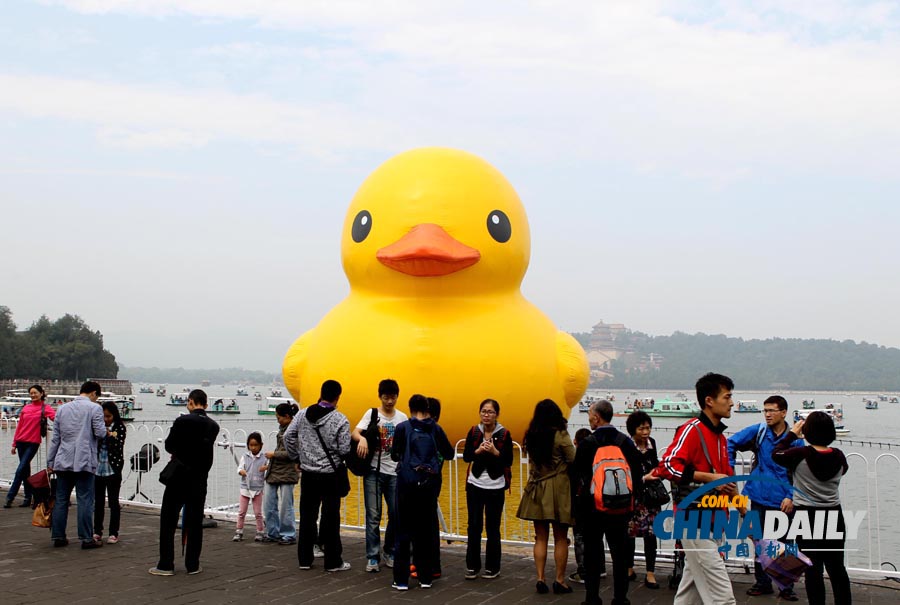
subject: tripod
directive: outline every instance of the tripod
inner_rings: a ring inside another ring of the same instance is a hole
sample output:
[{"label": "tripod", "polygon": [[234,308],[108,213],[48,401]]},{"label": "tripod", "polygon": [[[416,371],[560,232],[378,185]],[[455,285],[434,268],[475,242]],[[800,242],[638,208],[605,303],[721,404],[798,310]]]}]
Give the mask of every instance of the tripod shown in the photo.
[{"label": "tripod", "polygon": [[135,491],[127,500],[132,501],[139,495],[146,499],[149,503],[153,503],[152,499],[148,496],[142,491],[142,478],[146,471],[137,470],[137,478],[136,482]]}]

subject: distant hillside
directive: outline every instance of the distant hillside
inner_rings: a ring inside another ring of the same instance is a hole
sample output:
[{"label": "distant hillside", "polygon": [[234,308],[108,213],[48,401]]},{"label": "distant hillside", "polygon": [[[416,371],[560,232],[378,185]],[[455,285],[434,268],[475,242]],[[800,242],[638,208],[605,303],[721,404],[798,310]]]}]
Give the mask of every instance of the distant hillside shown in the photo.
[{"label": "distant hillside", "polygon": [[[815,339],[785,339],[747,340],[718,335],[675,333],[670,336],[651,336],[638,332],[627,330],[615,340],[615,348],[626,352],[610,364],[609,370],[614,376],[594,385],[603,388],[682,388],[693,384],[703,373],[714,371],[731,376],[742,390],[779,388],[797,390],[839,390],[900,391],[900,350],[862,342]],[[590,334],[574,334],[587,349]],[[651,365],[645,362],[652,353],[654,361]]]},{"label": "distant hillside", "polygon": [[213,383],[221,384],[233,381],[240,381],[255,384],[268,384],[274,382],[281,382],[281,376],[265,372],[240,368],[200,369],[127,367],[119,365],[119,377],[130,380],[134,383],[198,384],[203,380],[209,380]]}]

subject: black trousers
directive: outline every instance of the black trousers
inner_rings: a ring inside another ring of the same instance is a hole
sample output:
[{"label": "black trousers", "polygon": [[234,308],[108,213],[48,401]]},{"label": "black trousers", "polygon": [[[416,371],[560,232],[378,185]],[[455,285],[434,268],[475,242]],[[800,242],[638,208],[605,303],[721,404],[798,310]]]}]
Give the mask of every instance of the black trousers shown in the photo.
[{"label": "black trousers", "polygon": [[178,481],[167,486],[164,492],[160,516],[159,548],[160,554],[157,568],[163,570],[174,570],[174,539],[179,516],[183,507],[184,511],[182,535],[186,538],[185,567],[189,572],[200,568],[199,560],[202,548],[203,530],[203,514],[207,489],[206,476],[199,477],[194,476]]},{"label": "black trousers", "polygon": [[[845,539],[824,540],[806,539],[798,537],[797,544],[799,548],[812,562],[812,566],[806,569],[805,574],[806,591],[810,605],[825,605],[826,599],[823,570],[827,570],[834,595],[834,603],[844,605],[850,605],[852,601],[850,580],[844,562],[845,553],[841,551],[821,551],[817,549],[845,549]],[[827,508],[803,507],[795,507],[795,511],[807,510],[811,519],[817,510],[835,511],[839,512],[837,530],[844,535],[846,531],[843,513],[840,506]]]},{"label": "black trousers", "polygon": [[602,540],[605,534],[612,560],[613,574],[614,603],[625,601],[629,587],[628,568],[633,559],[633,542],[628,535],[628,515],[613,515],[593,511],[585,514],[584,535],[584,555],[586,603],[599,603],[600,574],[603,568],[603,557],[605,557]]},{"label": "black trousers", "polygon": [[501,536],[500,532],[502,512],[505,500],[505,488],[493,489],[485,489],[466,483],[466,491],[468,522],[468,542],[466,556],[466,568],[477,572],[481,570],[481,539],[482,533],[486,528],[487,538],[485,561],[485,569],[491,571],[500,571],[501,557]]},{"label": "black trousers", "polygon": [[410,545],[414,549],[416,557],[416,571],[420,582],[430,582],[435,570],[433,543],[434,529],[437,525],[437,496],[435,488],[398,485],[397,500],[397,542],[393,572],[394,580],[397,584],[408,585],[410,570]]},{"label": "black trousers", "polygon": [[[314,473],[305,471],[301,474],[299,510],[300,514],[298,538],[298,562],[300,566],[311,566],[314,558],[313,546],[319,542],[324,552],[324,569],[333,569],[343,565],[340,531],[340,498],[338,494],[336,473]],[[318,532],[316,528],[316,522],[322,509]]]},{"label": "black trousers", "polygon": [[102,536],[105,513],[106,499],[108,494],[110,513],[109,536],[119,536],[121,507],[119,499],[122,477],[121,472],[116,472],[112,475],[103,477],[95,476],[95,499],[94,522],[94,533]]}]

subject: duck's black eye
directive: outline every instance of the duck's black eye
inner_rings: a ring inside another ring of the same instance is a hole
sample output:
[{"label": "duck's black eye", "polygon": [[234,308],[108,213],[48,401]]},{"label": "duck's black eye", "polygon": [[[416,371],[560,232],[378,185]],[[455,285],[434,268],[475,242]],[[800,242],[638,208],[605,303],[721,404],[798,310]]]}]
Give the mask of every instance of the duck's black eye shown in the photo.
[{"label": "duck's black eye", "polygon": [[351,233],[352,239],[357,243],[364,241],[371,231],[372,221],[371,214],[366,210],[361,210],[356,216],[353,222]]},{"label": "duck's black eye", "polygon": [[511,238],[511,224],[506,214],[499,210],[495,210],[489,213],[487,220],[487,227],[489,232],[493,239],[500,243],[505,243]]}]

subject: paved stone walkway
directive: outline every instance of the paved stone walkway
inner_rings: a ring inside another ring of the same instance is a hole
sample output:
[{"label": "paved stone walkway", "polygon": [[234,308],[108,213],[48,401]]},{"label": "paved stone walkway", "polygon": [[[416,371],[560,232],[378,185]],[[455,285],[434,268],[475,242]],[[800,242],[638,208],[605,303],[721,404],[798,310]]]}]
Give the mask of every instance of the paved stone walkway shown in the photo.
[{"label": "paved stone walkway", "polygon": [[[367,604],[420,602],[473,604],[484,603],[578,604],[583,600],[583,592],[577,584],[573,595],[537,595],[534,591],[534,570],[530,549],[504,547],[502,576],[494,580],[463,580],[465,544],[442,545],[443,578],[435,582],[431,591],[418,589],[414,580],[408,593],[391,590],[391,573],[386,567],[378,574],[364,573],[364,537],[361,531],[343,531],[344,558],[354,565],[351,571],[329,574],[322,571],[320,558],[310,572],[297,570],[296,547],[251,542],[232,543],[233,524],[220,522],[218,528],[206,530],[201,564],[204,572],[195,576],[185,575],[182,561],[176,561],[176,577],[153,577],[146,571],[156,563],[158,518],[154,513],[124,509],[122,518],[121,543],[83,552],[75,536],[75,507],[73,501],[68,527],[71,544],[64,548],[52,548],[48,530],[30,526],[31,509],[0,509],[0,526],[3,538],[0,548],[0,603],[11,605],[22,603],[124,603],[128,605],[151,603],[183,604],[192,603],[242,603],[252,605],[267,603],[349,603],[359,598]],[[900,584],[892,582],[855,582],[854,603],[895,604],[900,598]],[[635,604],[671,604],[675,593],[665,588],[652,591],[635,582],[628,598]],[[738,573],[732,577],[738,602],[759,605],[777,602],[773,597],[747,597],[744,593],[753,576]],[[612,601],[611,579],[605,579],[601,594],[607,604]],[[659,579],[665,578],[670,570],[661,566]],[[797,587],[805,602],[803,584]]]}]

